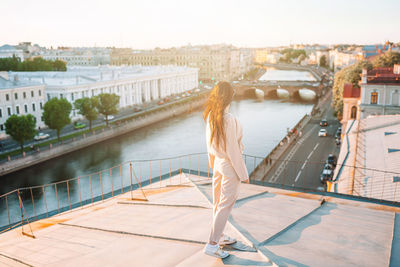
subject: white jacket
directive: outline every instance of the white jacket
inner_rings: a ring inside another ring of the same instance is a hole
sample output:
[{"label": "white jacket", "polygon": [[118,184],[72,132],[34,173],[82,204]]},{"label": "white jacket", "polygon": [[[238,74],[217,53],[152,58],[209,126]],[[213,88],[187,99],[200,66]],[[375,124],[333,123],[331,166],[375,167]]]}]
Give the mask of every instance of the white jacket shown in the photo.
[{"label": "white jacket", "polygon": [[[226,149],[223,148],[223,142],[221,141],[219,146],[217,147],[215,140],[210,145],[210,140],[211,134],[210,127],[208,119],[206,124],[207,151],[208,150],[210,166],[216,171],[227,177],[235,177],[243,181],[247,180],[249,178],[247,169],[244,161],[242,155],[244,148],[242,141],[243,134],[242,127],[237,119],[230,113],[224,113],[224,127],[226,138],[225,139],[226,145]],[[214,165],[212,167],[212,161],[210,157],[215,156]]]}]

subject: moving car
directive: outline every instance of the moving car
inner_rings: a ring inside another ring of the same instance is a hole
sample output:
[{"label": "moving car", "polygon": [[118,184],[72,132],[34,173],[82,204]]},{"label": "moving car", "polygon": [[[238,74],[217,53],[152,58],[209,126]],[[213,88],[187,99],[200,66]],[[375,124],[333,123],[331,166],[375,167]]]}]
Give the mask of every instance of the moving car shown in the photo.
[{"label": "moving car", "polygon": [[326,137],[327,136],[327,132],[326,129],[320,129],[319,133],[318,131],[318,136],[321,137],[322,136]]},{"label": "moving car", "polygon": [[74,129],[81,129],[86,127],[86,124],[79,122],[75,122],[74,125]]},{"label": "moving car", "polygon": [[330,164],[335,168],[337,164],[337,157],[335,155],[331,154],[329,154],[327,159],[326,162],[328,164]]},{"label": "moving car", "polygon": [[326,164],[320,176],[320,179],[321,183],[325,184],[327,181],[331,181],[333,177],[333,168],[329,167],[330,165],[331,164]]},{"label": "moving car", "polygon": [[320,122],[320,126],[328,126],[328,123],[326,119],[322,119]]},{"label": "moving car", "polygon": [[50,136],[49,134],[41,133],[40,133],[34,137],[34,140],[39,141],[39,140],[43,140],[49,138]]}]

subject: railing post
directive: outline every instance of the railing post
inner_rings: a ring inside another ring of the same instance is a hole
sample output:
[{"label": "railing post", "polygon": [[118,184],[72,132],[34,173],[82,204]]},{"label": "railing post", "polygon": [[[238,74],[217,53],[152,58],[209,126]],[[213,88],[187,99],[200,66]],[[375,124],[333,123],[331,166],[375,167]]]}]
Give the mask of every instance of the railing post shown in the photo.
[{"label": "railing post", "polygon": [[101,173],[102,173],[100,170],[99,175],[101,188],[102,200],[104,200],[103,194],[103,190],[102,177]]},{"label": "railing post", "polygon": [[181,183],[181,176],[182,172],[181,165],[181,157],[179,157],[179,163],[180,177],[180,185]]},{"label": "railing post", "polygon": [[171,172],[171,159],[169,159],[169,171],[170,185],[172,184],[171,179],[171,175],[172,177]]},{"label": "railing post", "polygon": [[8,203],[8,195],[5,196],[6,202],[6,204],[8,216],[9,226],[11,227],[10,215]]},{"label": "railing post", "polygon": [[22,203],[22,199],[21,199],[19,190],[18,188],[17,193],[19,201],[20,208],[21,220],[21,228],[23,225],[23,216],[22,205],[21,201]]},{"label": "railing post", "polygon": [[132,164],[130,161],[129,165],[130,163],[130,187],[131,191],[130,189],[131,193],[131,199],[133,199],[133,195],[132,180]]},{"label": "railing post", "polygon": [[151,175],[151,159],[149,162],[149,167],[150,181],[150,186],[152,189]]},{"label": "railing post", "polygon": [[113,184],[112,169],[111,167],[110,170],[110,176],[111,184],[112,194],[112,198],[114,195]]},{"label": "railing post", "polygon": [[70,199],[69,186],[69,180],[67,180],[67,190],[68,200],[70,209],[71,211],[71,203]]},{"label": "railing post", "polygon": [[191,156],[189,153],[189,177],[190,179],[191,171]]},{"label": "railing post", "polygon": [[160,167],[160,189],[161,187],[161,182],[162,176],[161,178],[162,174],[162,170],[161,172],[162,165],[162,161],[160,158],[160,165],[159,163]]},{"label": "railing post", "polygon": [[58,194],[57,189],[57,185],[55,182],[54,186],[55,184],[55,189],[56,197],[57,201],[58,213],[60,213],[59,202]]},{"label": "railing post", "polygon": [[255,170],[256,166],[256,157],[254,157],[254,161],[253,172]]},{"label": "railing post", "polygon": [[121,194],[123,194],[123,183],[122,168],[122,164],[120,164],[120,172],[121,186]]},{"label": "railing post", "polygon": [[80,179],[78,176],[78,187],[80,199],[81,208],[82,207],[82,203],[81,188],[80,183]]},{"label": "railing post", "polygon": [[48,217],[48,210],[46,198],[45,194],[44,185],[42,186],[42,190],[44,198],[46,210],[46,217]]},{"label": "railing post", "polygon": [[35,207],[33,195],[32,189],[30,186],[30,190],[32,202],[33,209],[35,216],[35,221],[37,218]]},{"label": "railing post", "polygon": [[92,184],[91,175],[89,175],[90,188],[91,196],[91,201],[93,205],[93,199]]}]

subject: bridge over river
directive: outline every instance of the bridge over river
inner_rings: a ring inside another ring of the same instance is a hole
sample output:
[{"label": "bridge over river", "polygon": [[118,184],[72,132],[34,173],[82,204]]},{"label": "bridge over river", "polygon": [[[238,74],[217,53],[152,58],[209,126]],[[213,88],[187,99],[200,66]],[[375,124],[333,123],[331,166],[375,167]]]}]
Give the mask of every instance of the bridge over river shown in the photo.
[{"label": "bridge over river", "polygon": [[[265,98],[280,98],[301,99],[303,94],[310,94],[310,91],[314,92],[314,99],[324,93],[329,84],[329,80],[327,74],[321,73],[310,67],[301,66],[289,64],[264,64],[259,66],[260,70],[258,77],[258,80],[250,81],[242,81],[232,82],[238,96],[252,97],[257,96],[256,89],[262,90]],[[266,73],[267,69],[272,67],[279,70],[293,71],[310,72],[315,79],[309,80],[263,80],[259,78]]]}]

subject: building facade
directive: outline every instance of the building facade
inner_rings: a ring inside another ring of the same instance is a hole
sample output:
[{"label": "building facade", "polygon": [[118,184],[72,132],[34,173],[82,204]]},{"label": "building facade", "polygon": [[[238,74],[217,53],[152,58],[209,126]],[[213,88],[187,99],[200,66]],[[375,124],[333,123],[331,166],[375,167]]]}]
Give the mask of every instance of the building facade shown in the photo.
[{"label": "building facade", "polygon": [[66,62],[67,66],[91,66],[106,65],[110,64],[110,57],[111,49],[101,48],[64,48],[66,49],[44,50],[41,55],[43,59],[55,61],[56,60],[60,60]]},{"label": "building facade", "polygon": [[[70,68],[65,72],[14,72],[10,73],[11,78],[17,76],[25,82],[29,82],[40,83],[45,86],[45,97],[46,101],[54,97],[67,99],[72,104],[78,99],[85,97],[90,97],[98,95],[102,93],[114,93],[120,96],[119,108],[125,108],[164,98],[170,96],[178,94],[194,89],[198,87],[198,69],[193,68],[164,66],[150,67],[141,67],[137,66],[123,67],[107,67],[80,67]],[[77,110],[73,109],[71,113],[72,120],[83,118],[79,115]]]},{"label": "building facade", "polygon": [[343,114],[341,123],[344,125],[350,120],[359,120],[360,116],[360,88],[354,87],[351,83],[347,83],[344,85],[343,96]]},{"label": "building facade", "polygon": [[0,47],[0,58],[10,58],[14,56],[18,58],[20,58],[21,61],[24,61],[24,55],[23,50],[19,49],[18,49],[15,47],[7,44]]},{"label": "building facade", "polygon": [[230,80],[234,79],[240,75],[242,71],[246,72],[251,68],[252,61],[251,50],[239,49],[228,46],[195,46],[197,47],[188,46],[188,47],[164,49],[157,48],[150,51],[134,51],[130,49],[114,49],[111,55],[111,65],[138,65],[147,66],[168,65],[185,66],[199,69],[199,79],[203,81],[211,81]]},{"label": "building facade", "polygon": [[5,123],[10,116],[15,114],[18,115],[23,115],[32,114],[36,119],[36,128],[45,127],[42,117],[43,106],[45,102],[45,87],[43,84],[33,83],[27,83],[19,81],[16,75],[12,79],[8,79],[7,73],[1,73],[0,78],[0,139],[6,137],[5,130]]},{"label": "building facade", "polygon": [[360,83],[361,87],[361,100],[360,104],[361,118],[365,118],[371,115],[383,115],[400,114],[400,65],[394,65],[394,68],[375,68],[369,71],[364,69],[362,73],[362,78]]}]

